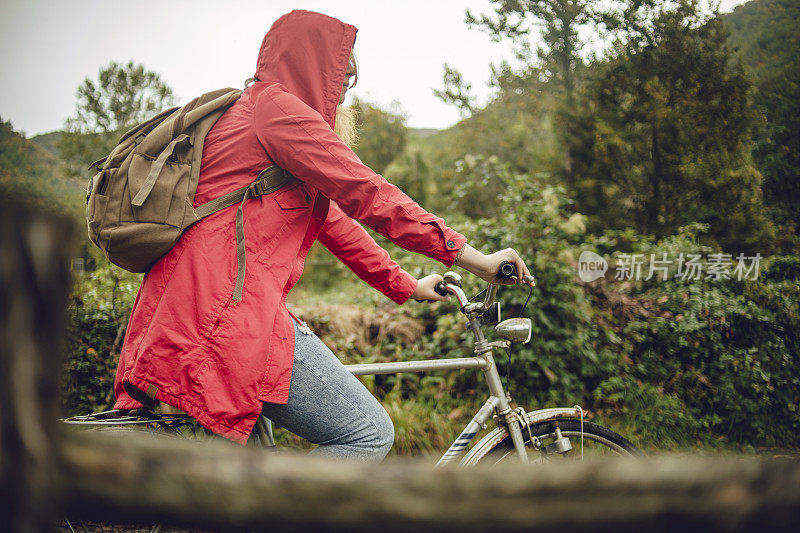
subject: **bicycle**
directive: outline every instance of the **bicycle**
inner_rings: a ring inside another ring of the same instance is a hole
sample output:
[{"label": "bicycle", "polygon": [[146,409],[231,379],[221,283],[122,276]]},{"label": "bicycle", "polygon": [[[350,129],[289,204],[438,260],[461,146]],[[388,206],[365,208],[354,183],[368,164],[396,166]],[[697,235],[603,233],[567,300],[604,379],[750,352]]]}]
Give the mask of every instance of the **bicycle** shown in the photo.
[{"label": "bicycle", "polygon": [[[606,453],[630,457],[642,454],[628,439],[604,427],[585,420],[585,413],[581,406],[550,408],[527,412],[521,407],[512,408],[513,400],[504,387],[494,359],[493,350],[507,348],[516,342],[526,343],[530,340],[532,324],[529,318],[513,318],[500,321],[500,302],[495,301],[499,284],[488,283],[483,302],[472,302],[462,289],[460,274],[448,271],[435,289],[441,295],[453,294],[467,322],[466,327],[474,334],[474,355],[470,357],[398,362],[354,364],[344,366],[356,376],[465,369],[481,369],[486,380],[490,396],[438,461],[437,466],[457,462],[465,466],[481,463],[494,463],[514,457],[523,462],[548,459],[559,456],[578,456],[570,439],[580,439],[580,458],[584,458],[587,442],[592,453]],[[190,417],[184,414],[156,414],[153,405],[131,412],[110,411],[66,419],[66,423],[103,428],[129,426],[146,428],[154,432],[172,433],[179,431],[197,436]],[[271,424],[265,417],[259,417],[249,444],[270,448],[275,446]],[[465,454],[465,450],[491,418],[496,426]],[[499,277],[516,277],[514,264],[506,262],[501,265]],[[501,340],[489,342],[481,329],[492,325]]]}]

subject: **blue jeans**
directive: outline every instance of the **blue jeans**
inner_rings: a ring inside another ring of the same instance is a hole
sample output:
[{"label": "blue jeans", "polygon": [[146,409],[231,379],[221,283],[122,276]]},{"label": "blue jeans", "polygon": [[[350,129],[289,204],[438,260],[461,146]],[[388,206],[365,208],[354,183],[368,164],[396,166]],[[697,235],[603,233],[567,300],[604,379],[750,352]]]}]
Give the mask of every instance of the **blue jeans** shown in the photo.
[{"label": "blue jeans", "polygon": [[332,458],[369,460],[378,461],[383,459],[391,448],[394,440],[394,430],[391,419],[382,406],[369,392],[344,366],[319,338],[305,328],[301,329],[295,321],[295,341],[294,362],[287,405],[264,402],[262,414],[278,425],[318,445],[311,453]]}]

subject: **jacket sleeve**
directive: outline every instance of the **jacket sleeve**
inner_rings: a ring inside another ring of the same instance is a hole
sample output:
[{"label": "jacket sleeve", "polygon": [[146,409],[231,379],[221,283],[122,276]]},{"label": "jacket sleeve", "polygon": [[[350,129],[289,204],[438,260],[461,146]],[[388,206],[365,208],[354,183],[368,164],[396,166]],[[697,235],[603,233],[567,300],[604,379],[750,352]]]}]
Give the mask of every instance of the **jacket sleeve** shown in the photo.
[{"label": "jacket sleeve", "polygon": [[332,201],[325,223],[319,236],[319,241],[360,278],[397,303],[402,304],[408,299],[417,287],[417,280],[391,259],[387,251],[377,244],[358,222],[348,217]]},{"label": "jacket sleeve", "polygon": [[355,154],[334,133],[322,116],[288,92],[272,88],[265,88],[254,95],[254,123],[258,139],[274,163],[336,202],[346,215],[363,223],[404,249],[425,255],[448,266],[452,265],[458,252],[467,240],[464,236],[446,226],[444,220],[424,210],[398,188],[363,164]]}]

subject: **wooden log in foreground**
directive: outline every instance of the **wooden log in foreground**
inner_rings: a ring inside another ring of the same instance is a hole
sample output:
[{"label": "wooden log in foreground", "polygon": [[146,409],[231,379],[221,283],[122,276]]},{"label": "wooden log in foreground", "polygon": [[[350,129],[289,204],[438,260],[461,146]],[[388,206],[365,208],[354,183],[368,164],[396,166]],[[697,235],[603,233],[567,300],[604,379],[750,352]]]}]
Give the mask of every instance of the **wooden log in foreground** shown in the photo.
[{"label": "wooden log in foreground", "polygon": [[382,464],[339,463],[321,459],[240,448],[222,443],[203,444],[137,435],[120,438],[85,433],[68,435],[61,446],[69,517],[156,520],[207,527],[286,530],[458,532],[477,531],[669,531],[703,527],[711,531],[779,530],[796,531],[800,528],[800,461],[721,457],[659,457],[637,460],[537,465],[510,464],[488,469],[434,468],[426,462],[389,461]]}]

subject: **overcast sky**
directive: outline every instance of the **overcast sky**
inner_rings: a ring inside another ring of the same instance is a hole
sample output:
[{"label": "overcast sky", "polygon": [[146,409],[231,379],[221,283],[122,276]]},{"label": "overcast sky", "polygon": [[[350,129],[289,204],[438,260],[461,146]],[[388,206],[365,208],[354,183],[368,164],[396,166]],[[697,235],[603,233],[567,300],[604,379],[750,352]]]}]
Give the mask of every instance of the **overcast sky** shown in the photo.
[{"label": "overcast sky", "polygon": [[[359,28],[356,50],[360,65],[360,79],[354,94],[385,106],[396,100],[408,116],[408,126],[444,128],[458,121],[458,110],[437,100],[431,90],[442,86],[442,65],[446,62],[460,70],[483,102],[488,96],[489,63],[510,57],[508,45],[492,43],[486,34],[466,28],[463,9],[489,13],[490,0],[408,0],[402,1],[362,0],[226,0],[2,0],[0,7],[0,81],[0,117],[29,136],[62,128],[65,119],[73,113],[76,88],[86,76],[96,77],[97,71],[111,61],[126,62],[132,59],[159,73],[174,91],[180,104],[203,92],[227,86],[238,87],[253,74],[257,53],[264,33],[278,16],[298,7],[332,15]],[[722,0],[722,11],[728,11],[745,0]]]}]

